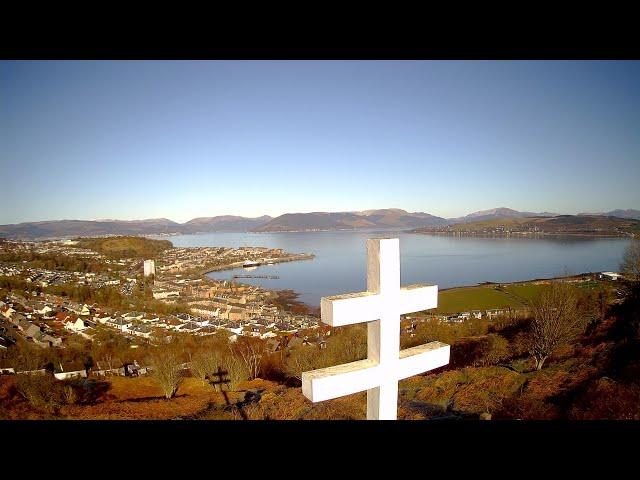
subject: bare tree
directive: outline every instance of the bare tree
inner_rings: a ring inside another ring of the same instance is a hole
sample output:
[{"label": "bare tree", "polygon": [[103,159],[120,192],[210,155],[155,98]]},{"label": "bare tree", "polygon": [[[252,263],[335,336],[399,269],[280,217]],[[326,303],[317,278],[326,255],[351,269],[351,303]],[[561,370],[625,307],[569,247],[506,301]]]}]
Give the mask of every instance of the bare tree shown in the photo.
[{"label": "bare tree", "polygon": [[284,367],[285,374],[302,381],[302,373],[320,368],[323,362],[323,357],[322,353],[319,349],[311,347],[301,346],[294,348],[288,353]]},{"label": "bare tree", "polygon": [[640,239],[633,239],[626,249],[623,258],[620,268],[621,273],[630,281],[635,282],[640,282]]},{"label": "bare tree", "polygon": [[229,352],[224,361],[224,367],[228,375],[229,385],[229,389],[234,390],[237,388],[238,384],[248,379],[250,375],[247,365],[243,359],[232,352]]},{"label": "bare tree", "polygon": [[63,393],[63,397],[64,401],[67,405],[71,405],[76,403],[78,399],[76,392],[74,388],[71,384],[67,384],[64,386]]},{"label": "bare tree", "polygon": [[309,346],[300,346],[293,348],[288,351],[284,366],[285,374],[300,380],[303,372],[351,362],[361,360],[367,357],[366,329],[361,326],[343,327],[334,333],[324,349],[320,349]]},{"label": "bare tree", "polygon": [[265,352],[265,343],[261,340],[250,338],[239,338],[232,348],[236,352],[237,352],[245,363],[248,370],[250,379],[256,379],[259,375],[261,362]]},{"label": "bare tree", "polygon": [[48,373],[43,375],[30,373],[32,374],[21,374],[17,376],[17,381],[16,388],[19,394],[25,398],[32,406],[45,409],[51,411],[62,404],[59,386],[52,375]]},{"label": "bare tree", "polygon": [[103,356],[103,358],[108,365],[109,369],[109,370],[113,369],[113,363],[115,359],[115,358],[112,352],[107,350]]},{"label": "bare tree", "polygon": [[17,353],[16,362],[17,371],[22,371],[17,376],[16,389],[19,394],[29,402],[32,406],[44,409],[51,412],[61,404],[60,385],[55,379],[52,370],[45,366],[45,360],[41,357],[42,349],[26,342],[27,341],[19,340],[16,346]]},{"label": "bare tree", "polygon": [[212,377],[213,374],[217,372],[218,367],[222,366],[222,355],[217,349],[206,348],[195,353],[192,358],[190,366],[190,370],[195,377],[200,379],[204,385],[207,379]]},{"label": "bare tree", "polygon": [[367,331],[365,326],[361,325],[355,325],[342,328],[345,329],[338,335],[332,339],[325,352],[327,357],[331,359],[329,365],[347,363],[367,358]]},{"label": "bare tree", "polygon": [[536,370],[540,370],[548,357],[560,346],[567,343],[579,333],[584,327],[586,322],[578,307],[578,298],[574,290],[571,286],[554,282],[531,302],[533,317],[530,328],[528,351],[535,361]]},{"label": "bare tree", "polygon": [[162,389],[165,396],[168,399],[172,398],[175,394],[183,378],[182,371],[182,364],[176,351],[170,347],[157,347],[148,360],[152,368],[151,373],[152,377],[156,380]]}]

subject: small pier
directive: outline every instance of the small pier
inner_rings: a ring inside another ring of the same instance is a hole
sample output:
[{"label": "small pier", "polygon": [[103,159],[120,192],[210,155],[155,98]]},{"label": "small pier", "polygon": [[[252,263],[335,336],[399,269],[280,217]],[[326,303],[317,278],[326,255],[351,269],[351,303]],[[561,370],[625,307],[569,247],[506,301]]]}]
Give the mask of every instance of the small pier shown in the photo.
[{"label": "small pier", "polygon": [[245,275],[233,275],[233,277],[231,278],[237,279],[246,278],[267,279],[279,279],[279,276],[271,275],[249,275],[243,274]]}]

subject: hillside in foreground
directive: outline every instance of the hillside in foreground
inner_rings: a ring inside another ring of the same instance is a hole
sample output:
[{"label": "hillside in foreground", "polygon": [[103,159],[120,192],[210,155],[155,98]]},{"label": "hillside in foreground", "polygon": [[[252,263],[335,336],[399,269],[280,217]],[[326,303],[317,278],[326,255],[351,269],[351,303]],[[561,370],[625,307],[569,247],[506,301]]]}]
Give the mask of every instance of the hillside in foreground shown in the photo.
[{"label": "hillside in foreground", "polygon": [[[559,348],[549,357],[541,370],[534,369],[527,348],[526,337],[529,326],[525,318],[504,318],[496,322],[471,321],[456,325],[427,322],[418,324],[412,335],[403,334],[401,347],[406,348],[436,339],[452,344],[451,364],[438,370],[401,381],[399,385],[399,419],[640,419],[640,291],[635,290],[622,302],[613,301],[605,310],[597,307],[598,292],[581,297],[581,313],[591,313],[583,332]],[[301,345],[288,352],[277,352],[263,359],[258,378],[218,389],[215,381],[194,378],[194,372],[188,373],[172,399],[165,399],[158,384],[149,376],[132,378],[110,377],[74,381],[65,392],[76,392],[48,405],[30,403],[20,392],[21,375],[0,376],[0,418],[135,419],[363,419],[366,411],[366,393],[360,393],[329,401],[313,404],[302,396],[298,372],[318,367],[318,350]],[[328,350],[323,350],[327,363],[334,364],[355,360],[366,353],[364,328],[358,327],[335,329]],[[180,349],[198,358],[197,347],[191,342]]]}]

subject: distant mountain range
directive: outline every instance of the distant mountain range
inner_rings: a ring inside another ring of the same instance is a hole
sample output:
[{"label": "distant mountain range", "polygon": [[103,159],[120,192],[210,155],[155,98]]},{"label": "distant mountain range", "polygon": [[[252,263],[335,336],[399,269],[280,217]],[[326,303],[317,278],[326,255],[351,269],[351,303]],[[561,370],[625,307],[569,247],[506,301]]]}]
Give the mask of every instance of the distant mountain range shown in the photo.
[{"label": "distant mountain range", "polygon": [[318,212],[285,214],[275,218],[263,225],[252,230],[258,232],[321,230],[352,229],[367,228],[413,228],[436,225],[445,225],[449,222],[445,219],[421,212],[415,212],[411,213],[400,209],[382,209],[356,212]]},{"label": "distant mountain range", "polygon": [[68,220],[32,222],[0,226],[0,237],[33,239],[40,238],[50,238],[80,236],[125,235],[138,235],[168,233],[179,231],[180,224],[164,218],[157,219],[137,220],[132,221],[112,220],[87,221],[81,220]]},{"label": "distant mountain range", "polygon": [[273,217],[265,216],[254,218],[250,218],[235,216],[220,216],[216,217],[205,217],[193,219],[183,224],[178,223],[165,218],[127,221],[119,220],[99,220],[95,221],[67,220],[23,223],[0,226],[0,237],[32,239],[45,238],[79,237],[113,235],[139,235],[180,234],[221,231],[247,231],[257,226],[262,225],[269,221]]},{"label": "distant mountain range", "polygon": [[618,209],[607,212],[593,213],[579,213],[578,216],[591,216],[595,215],[604,216],[611,216],[621,218],[635,219],[640,220],[640,210],[630,209],[623,210]]},{"label": "distant mountain range", "polygon": [[534,212],[522,212],[503,207],[474,212],[463,217],[453,218],[448,219],[450,223],[465,223],[513,217],[551,217],[558,216],[559,214],[547,212],[536,213]]},{"label": "distant mountain range", "polygon": [[[415,229],[444,226],[505,219],[544,217],[558,217],[562,215],[546,212],[521,212],[509,208],[501,207],[493,209],[474,212],[466,216],[447,219],[422,212],[409,212],[397,208],[343,212],[288,213],[274,218],[267,216],[252,218],[230,215],[195,218],[184,223],[178,223],[165,218],[125,221],[121,220],[66,220],[35,222],[30,222],[0,226],[0,237],[30,239],[77,237],[84,236],[182,234],[224,231],[247,232],[279,232],[374,228]],[[640,219],[640,210],[627,209],[595,214],[578,214],[578,216],[606,216],[630,219]]]},{"label": "distant mountain range", "polygon": [[273,219],[268,215],[252,218],[238,216],[224,215],[226,216],[206,217],[201,217],[190,220],[182,225],[182,228],[190,233],[221,231],[247,231],[263,225]]}]

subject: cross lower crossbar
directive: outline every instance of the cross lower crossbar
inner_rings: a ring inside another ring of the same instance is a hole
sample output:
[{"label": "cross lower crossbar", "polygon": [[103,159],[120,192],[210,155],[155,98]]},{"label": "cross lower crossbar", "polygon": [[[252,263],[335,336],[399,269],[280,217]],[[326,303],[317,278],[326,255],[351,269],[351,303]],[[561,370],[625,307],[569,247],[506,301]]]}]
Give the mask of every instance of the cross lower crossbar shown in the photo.
[{"label": "cross lower crossbar", "polygon": [[[302,373],[302,386],[303,394],[313,402],[322,401],[371,389],[380,386],[383,375],[382,368],[373,360],[368,359]],[[393,381],[397,381],[414,375],[446,365],[449,361],[450,346],[439,342],[432,342],[427,344],[400,351],[400,357],[397,363]]]}]

